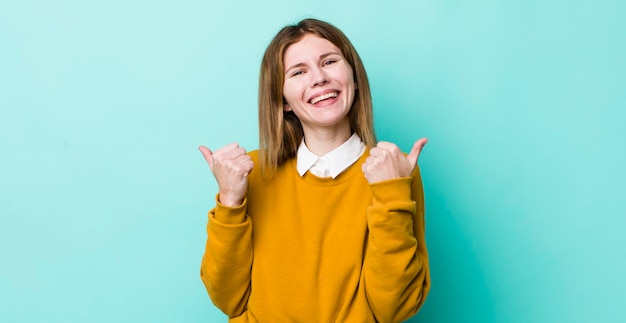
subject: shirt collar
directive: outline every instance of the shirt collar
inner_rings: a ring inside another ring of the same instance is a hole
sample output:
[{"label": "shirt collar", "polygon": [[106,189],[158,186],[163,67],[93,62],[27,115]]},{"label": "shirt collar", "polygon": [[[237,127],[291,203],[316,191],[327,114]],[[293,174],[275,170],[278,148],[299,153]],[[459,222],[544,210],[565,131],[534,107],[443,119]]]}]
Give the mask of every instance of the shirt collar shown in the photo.
[{"label": "shirt collar", "polygon": [[330,176],[334,179],[357,160],[358,160],[365,150],[365,145],[357,134],[355,132],[348,140],[341,145],[330,152],[323,156],[318,156],[309,150],[303,139],[298,149],[297,156],[297,167],[298,173],[302,176],[313,166],[320,157],[324,157],[328,163],[328,169]]}]

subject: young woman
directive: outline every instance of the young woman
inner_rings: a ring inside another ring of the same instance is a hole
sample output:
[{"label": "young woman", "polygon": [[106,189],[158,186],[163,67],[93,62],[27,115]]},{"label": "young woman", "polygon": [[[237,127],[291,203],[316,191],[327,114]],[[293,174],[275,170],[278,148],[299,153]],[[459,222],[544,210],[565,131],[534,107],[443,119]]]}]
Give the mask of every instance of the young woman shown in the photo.
[{"label": "young woman", "polygon": [[206,248],[201,267],[201,277],[214,304],[230,317],[230,322],[400,322],[414,315],[424,302],[430,288],[429,266],[424,234],[424,199],[417,159],[426,139],[417,140],[408,156],[390,142],[377,142],[373,130],[371,97],[365,69],[355,49],[343,33],[335,27],[319,20],[305,19],[296,25],[284,27],[269,44],[261,65],[259,96],[260,149],[248,153],[235,142],[213,152],[205,146],[199,147],[218,183],[219,189],[215,207],[209,213]]}]

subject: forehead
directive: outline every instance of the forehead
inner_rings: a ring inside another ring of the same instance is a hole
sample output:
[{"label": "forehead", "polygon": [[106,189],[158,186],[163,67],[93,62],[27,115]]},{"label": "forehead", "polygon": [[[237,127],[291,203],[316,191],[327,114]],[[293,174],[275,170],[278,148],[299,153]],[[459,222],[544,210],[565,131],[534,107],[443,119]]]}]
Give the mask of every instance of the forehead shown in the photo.
[{"label": "forehead", "polygon": [[283,60],[286,66],[296,63],[300,63],[309,60],[313,60],[317,59],[322,55],[330,53],[336,53],[342,55],[341,50],[328,40],[319,36],[312,34],[306,34],[302,39],[288,47],[285,51]]}]

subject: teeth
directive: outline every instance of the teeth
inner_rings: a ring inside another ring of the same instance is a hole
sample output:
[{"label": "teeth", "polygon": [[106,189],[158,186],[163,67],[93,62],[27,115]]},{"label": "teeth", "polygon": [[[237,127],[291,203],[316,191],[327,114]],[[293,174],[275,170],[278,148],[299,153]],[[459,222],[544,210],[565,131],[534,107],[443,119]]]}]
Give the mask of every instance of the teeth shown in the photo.
[{"label": "teeth", "polygon": [[336,97],[338,96],[338,93],[336,92],[330,92],[314,98],[312,100],[311,98],[311,103],[314,104],[323,100]]}]

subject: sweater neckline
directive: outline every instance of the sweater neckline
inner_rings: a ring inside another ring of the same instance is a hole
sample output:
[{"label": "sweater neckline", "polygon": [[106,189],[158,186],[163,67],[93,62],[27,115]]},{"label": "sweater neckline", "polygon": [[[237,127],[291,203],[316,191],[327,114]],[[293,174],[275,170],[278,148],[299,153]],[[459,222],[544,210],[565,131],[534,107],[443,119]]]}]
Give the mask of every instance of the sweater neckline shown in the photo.
[{"label": "sweater neckline", "polygon": [[333,186],[338,185],[347,181],[356,175],[364,176],[361,169],[361,165],[365,162],[365,160],[369,155],[370,146],[366,148],[362,155],[351,165],[341,173],[335,178],[330,177],[324,178],[313,175],[310,171],[305,173],[303,176],[300,176],[297,170],[297,158],[292,158],[289,162],[291,169],[299,179],[307,183],[320,186]]}]

